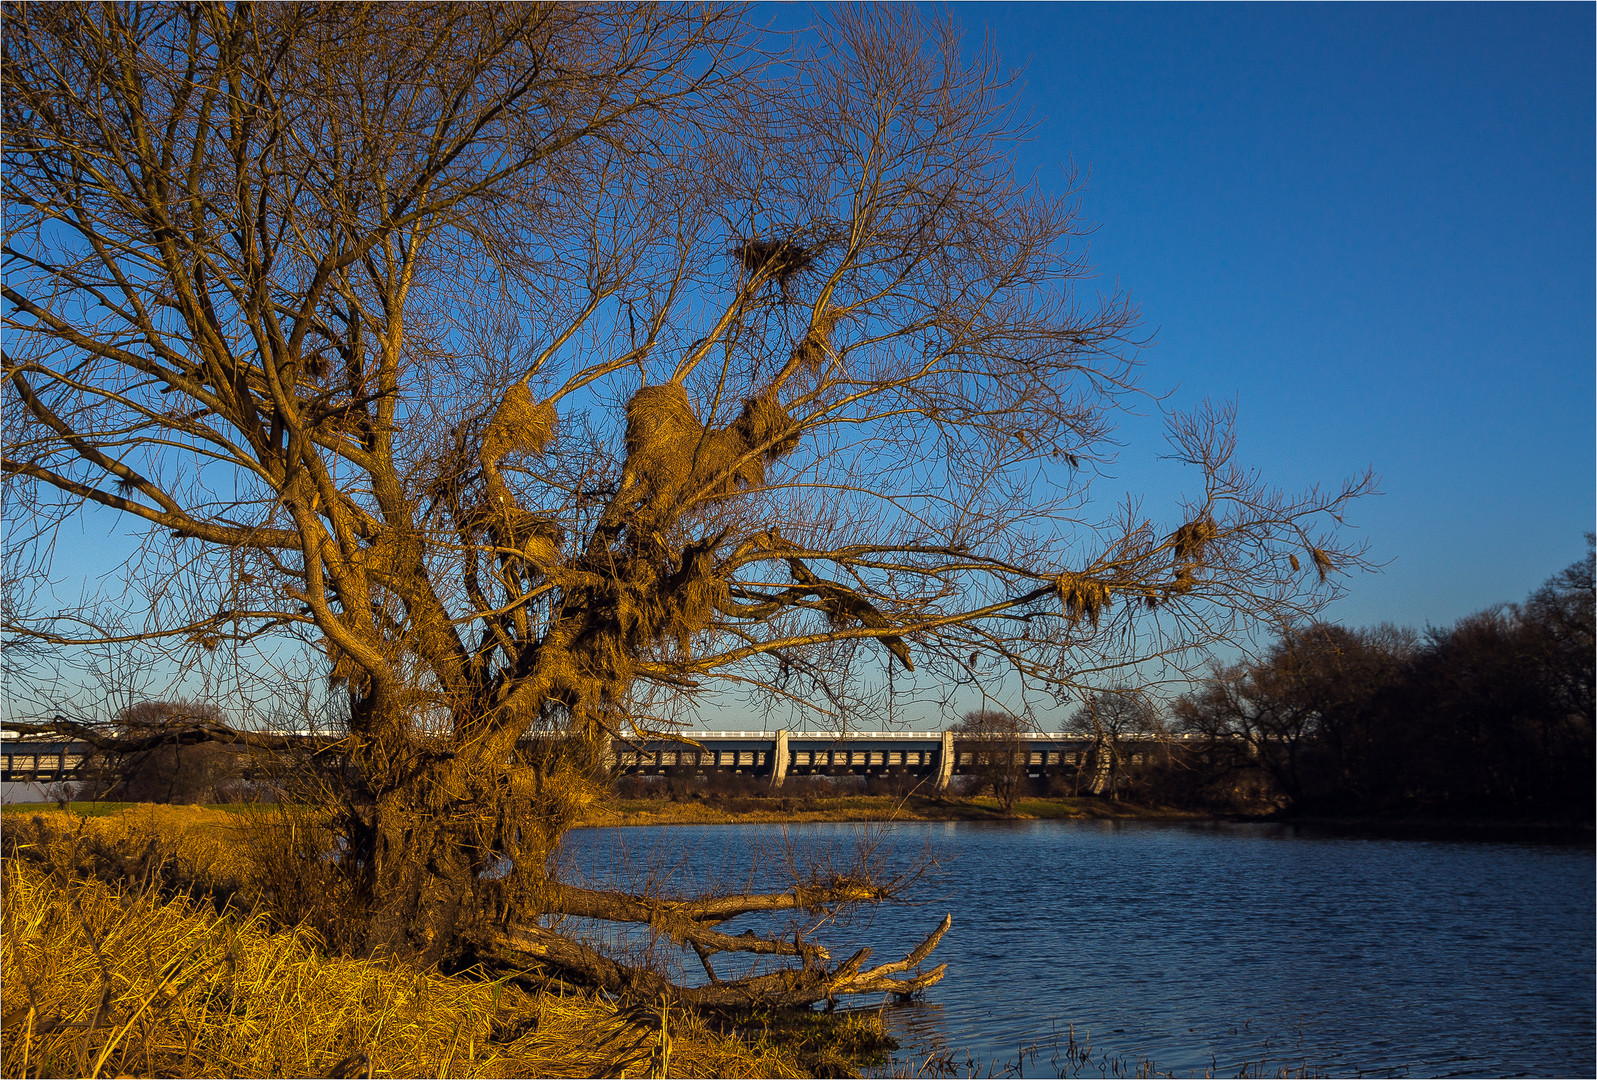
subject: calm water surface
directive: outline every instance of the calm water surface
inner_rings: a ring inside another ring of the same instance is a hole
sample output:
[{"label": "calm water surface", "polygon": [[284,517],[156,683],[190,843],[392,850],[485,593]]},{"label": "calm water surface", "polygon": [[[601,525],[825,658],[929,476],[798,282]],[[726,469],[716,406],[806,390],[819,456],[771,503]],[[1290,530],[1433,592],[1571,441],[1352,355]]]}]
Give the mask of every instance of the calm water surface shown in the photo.
[{"label": "calm water surface", "polygon": [[[1025,1075],[1057,1075],[1068,1030],[1093,1047],[1084,1075],[1148,1060],[1159,1072],[1274,1075],[1282,1066],[1338,1075],[1485,1076],[1592,1076],[1597,1071],[1594,1024],[1594,861],[1591,843],[1395,838],[1268,824],[1097,822],[916,823],[870,828],[855,825],[696,827],[578,831],[567,844],[571,871],[599,882],[662,878],[689,888],[718,879],[769,888],[789,865],[829,859],[841,869],[864,836],[887,844],[889,865],[908,868],[930,848],[940,864],[909,892],[913,905],[877,911],[868,921],[823,930],[833,949],[872,943],[878,960],[897,958],[951,911],[954,925],[936,954],[950,973],[919,1002],[887,1010],[906,1064],[940,1053],[1000,1071],[1018,1061]],[[732,933],[759,922],[727,923]]]}]

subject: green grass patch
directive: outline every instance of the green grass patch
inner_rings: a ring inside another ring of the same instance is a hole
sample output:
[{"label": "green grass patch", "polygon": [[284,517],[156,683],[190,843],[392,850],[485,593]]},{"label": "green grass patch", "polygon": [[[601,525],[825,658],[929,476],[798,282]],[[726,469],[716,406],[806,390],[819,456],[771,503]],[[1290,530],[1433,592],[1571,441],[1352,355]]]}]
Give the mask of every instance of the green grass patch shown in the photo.
[{"label": "green grass patch", "polygon": [[636,826],[678,824],[737,824],[887,821],[1133,819],[1193,818],[1202,815],[1170,808],[1088,798],[1032,798],[1019,800],[1011,813],[1005,813],[992,796],[968,797],[846,795],[831,797],[810,795],[784,796],[776,792],[769,796],[715,795],[674,801],[664,798],[614,798],[593,809],[582,823],[589,826]]}]

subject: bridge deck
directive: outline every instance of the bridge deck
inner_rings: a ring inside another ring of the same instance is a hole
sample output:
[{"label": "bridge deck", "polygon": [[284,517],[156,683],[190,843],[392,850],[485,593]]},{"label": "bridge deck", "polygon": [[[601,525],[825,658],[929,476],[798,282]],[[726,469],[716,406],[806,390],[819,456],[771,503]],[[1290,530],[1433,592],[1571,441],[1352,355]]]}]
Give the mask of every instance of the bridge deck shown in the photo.
[{"label": "bridge deck", "polygon": [[[972,738],[950,731],[723,731],[685,731],[673,737],[613,741],[612,760],[619,773],[658,774],[685,770],[764,774],[778,784],[785,776],[823,773],[866,775],[898,771],[937,776],[942,784],[952,775],[971,771],[980,752],[971,747]],[[0,743],[3,762],[0,778],[9,781],[61,781],[79,779],[92,747],[76,741],[7,739]],[[1040,775],[1083,767],[1094,740],[1086,734],[1060,732],[1026,732],[1013,737],[1029,771]],[[1143,744],[1167,741],[1168,736],[1140,733],[1120,736],[1121,743]],[[1128,756],[1138,765],[1147,751],[1135,745]]]}]

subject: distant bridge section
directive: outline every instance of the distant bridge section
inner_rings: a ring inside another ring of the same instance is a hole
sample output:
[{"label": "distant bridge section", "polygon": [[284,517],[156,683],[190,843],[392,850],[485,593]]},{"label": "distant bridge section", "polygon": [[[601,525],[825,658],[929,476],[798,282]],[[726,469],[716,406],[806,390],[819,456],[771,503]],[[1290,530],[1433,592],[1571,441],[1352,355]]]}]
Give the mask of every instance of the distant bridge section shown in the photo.
[{"label": "distant bridge section", "polygon": [[4,761],[0,773],[0,780],[8,782],[54,782],[80,779],[82,766],[92,748],[86,743],[72,741],[22,740],[5,739],[0,745],[0,761]]},{"label": "distant bridge section", "polygon": [[[991,736],[964,736],[952,731],[888,731],[808,732],[782,729],[774,731],[686,731],[671,739],[615,740],[613,749],[617,771],[626,774],[657,775],[687,772],[742,773],[769,777],[774,787],[794,775],[875,775],[905,773],[933,780],[935,788],[946,788],[952,777],[976,770],[978,753],[990,750],[996,740]],[[1073,773],[1085,765],[1095,740],[1081,733],[1031,732],[998,739],[1019,744],[1014,752],[1031,775]],[[1130,764],[1139,764],[1167,735],[1133,734],[1118,737]],[[679,740],[691,740],[698,748]]]},{"label": "distant bridge section", "polygon": [[[934,788],[946,788],[954,776],[974,772],[979,754],[993,747],[993,737],[968,737],[952,731],[886,731],[814,732],[781,729],[773,731],[691,731],[669,738],[613,740],[609,759],[619,773],[634,775],[737,773],[767,777],[777,787],[789,776],[909,774],[934,781]],[[0,779],[10,782],[60,782],[84,779],[83,767],[93,748],[80,741],[7,738],[0,745],[3,761]],[[1002,737],[1019,745],[1014,751],[1029,774],[1039,776],[1073,773],[1087,765],[1093,737],[1078,733],[1034,732]],[[1153,734],[1120,735],[1118,741],[1129,765],[1141,765],[1158,745],[1171,737]]]}]

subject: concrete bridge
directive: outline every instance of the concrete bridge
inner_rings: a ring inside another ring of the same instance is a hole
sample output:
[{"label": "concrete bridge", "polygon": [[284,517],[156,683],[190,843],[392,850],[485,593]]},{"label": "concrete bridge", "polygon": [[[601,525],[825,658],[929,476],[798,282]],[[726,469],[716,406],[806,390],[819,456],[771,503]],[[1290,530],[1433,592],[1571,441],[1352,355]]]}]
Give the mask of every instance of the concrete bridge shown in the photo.
[{"label": "concrete bridge", "polygon": [[[1086,765],[1094,739],[1079,733],[1031,732],[1010,736],[967,736],[951,731],[892,731],[808,732],[781,729],[774,731],[683,731],[679,737],[700,744],[699,748],[671,738],[614,742],[615,765],[622,774],[660,775],[689,772],[741,773],[767,777],[777,787],[790,775],[875,775],[905,773],[932,780],[935,788],[945,788],[954,775],[968,774],[981,766],[977,758],[1008,742],[1030,776],[1072,773]],[[1169,737],[1142,733],[1120,736],[1119,741],[1128,764],[1141,765]]]},{"label": "concrete bridge", "polygon": [[91,748],[86,743],[57,740],[7,740],[0,744],[0,780],[8,782],[49,782],[75,780],[81,778],[81,767]]},{"label": "concrete bridge", "polygon": [[[781,729],[773,731],[690,731],[671,739],[613,740],[611,759],[619,774],[662,775],[687,772],[744,774],[768,778],[777,787],[789,776],[909,774],[932,780],[936,788],[946,787],[953,776],[970,773],[978,767],[979,743],[992,748],[993,738],[964,736],[952,731],[890,731],[810,732]],[[92,748],[84,742],[42,739],[6,739],[0,743],[0,781],[43,783],[83,779],[83,765]],[[1027,774],[1038,776],[1072,773],[1084,766],[1094,741],[1079,733],[1035,732],[1011,737]],[[1134,734],[1119,736],[1123,757],[1129,765],[1141,765],[1169,736]]]}]

